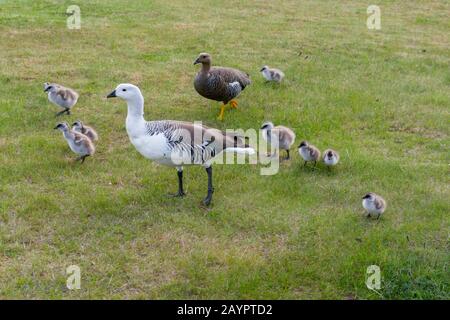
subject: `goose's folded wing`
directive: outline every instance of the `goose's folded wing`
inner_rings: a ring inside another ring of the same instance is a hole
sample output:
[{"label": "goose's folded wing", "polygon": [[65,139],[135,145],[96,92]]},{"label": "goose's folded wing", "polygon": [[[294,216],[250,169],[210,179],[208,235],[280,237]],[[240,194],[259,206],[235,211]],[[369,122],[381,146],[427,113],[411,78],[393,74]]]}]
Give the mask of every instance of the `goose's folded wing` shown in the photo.
[{"label": "goose's folded wing", "polygon": [[318,157],[319,153],[317,152],[319,151],[314,148],[310,148],[310,156],[314,158]]},{"label": "goose's folded wing", "polygon": [[83,134],[76,132],[74,132],[74,136],[75,136],[74,142],[76,145],[80,145],[82,144],[85,139],[86,141],[86,136],[83,135]]},{"label": "goose's folded wing", "polygon": [[374,202],[376,209],[381,210],[384,205],[382,200],[377,198],[376,197]]},{"label": "goose's folded wing", "polygon": [[232,83],[238,81],[243,88],[244,88],[251,83],[251,81],[249,75],[244,72],[237,69],[232,68],[218,67],[213,67],[210,71],[211,74],[216,75],[221,77],[225,83]]}]

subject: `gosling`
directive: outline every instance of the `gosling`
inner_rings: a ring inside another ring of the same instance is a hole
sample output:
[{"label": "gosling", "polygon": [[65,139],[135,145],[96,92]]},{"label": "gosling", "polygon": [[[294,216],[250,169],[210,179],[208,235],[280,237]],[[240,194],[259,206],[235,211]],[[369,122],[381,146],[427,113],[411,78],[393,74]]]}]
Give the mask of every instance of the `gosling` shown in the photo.
[{"label": "gosling", "polygon": [[92,127],[84,125],[84,123],[80,120],[78,120],[72,124],[72,130],[81,133],[85,135],[91,139],[91,141],[97,141],[98,139],[98,135],[97,133]]},{"label": "gosling", "polygon": [[44,83],[44,92],[48,92],[48,100],[54,104],[64,109],[56,114],[56,116],[64,114],[70,115],[70,110],[77,102],[79,95],[77,92],[72,89],[63,86],[55,83]]},{"label": "gosling", "polygon": [[371,192],[363,196],[362,199],[363,199],[362,204],[367,213],[367,217],[371,217],[372,215],[376,215],[378,220],[380,217],[384,212],[386,208],[386,202],[381,196]]},{"label": "gosling", "polygon": [[323,161],[326,166],[330,167],[334,166],[338,163],[340,158],[339,153],[332,149],[328,149],[324,151]]},{"label": "gosling", "polygon": [[304,166],[306,166],[307,162],[314,162],[314,167],[316,166],[317,162],[320,158],[320,150],[314,146],[309,144],[307,141],[302,141],[298,147],[298,151],[301,157],[303,158],[304,162]]},{"label": "gosling", "polygon": [[264,65],[260,71],[265,79],[269,82],[273,81],[271,82],[281,83],[285,75],[284,74],[281,70],[274,68],[270,68],[266,65],[265,67]]},{"label": "gosling", "polygon": [[285,150],[287,154],[285,160],[290,160],[290,148],[295,141],[295,133],[289,128],[284,126],[278,125],[280,126],[276,126],[271,122],[266,122],[262,124],[261,129],[262,136],[265,141],[270,142],[271,148],[277,148],[281,150]]},{"label": "gosling", "polygon": [[58,129],[63,132],[63,135],[67,142],[71,150],[80,156],[75,161],[81,160],[81,163],[83,163],[86,157],[93,155],[95,152],[95,147],[90,139],[85,135],[81,133],[71,130],[69,125],[65,122],[59,124],[53,129]]}]

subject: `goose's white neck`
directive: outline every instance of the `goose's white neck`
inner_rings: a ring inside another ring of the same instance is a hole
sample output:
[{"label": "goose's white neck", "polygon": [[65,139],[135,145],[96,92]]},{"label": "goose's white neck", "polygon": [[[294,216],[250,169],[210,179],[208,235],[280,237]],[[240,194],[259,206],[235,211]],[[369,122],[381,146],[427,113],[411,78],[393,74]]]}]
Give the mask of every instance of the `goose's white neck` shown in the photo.
[{"label": "goose's white neck", "polygon": [[127,107],[128,111],[126,121],[126,129],[129,136],[132,141],[137,137],[142,136],[145,132],[145,124],[146,122],[144,118],[144,97],[140,94],[132,98],[127,100]]},{"label": "goose's white neck", "polygon": [[127,105],[128,111],[127,118],[134,118],[138,120],[143,119],[144,111],[144,100],[143,96],[140,94],[132,98],[127,100]]}]

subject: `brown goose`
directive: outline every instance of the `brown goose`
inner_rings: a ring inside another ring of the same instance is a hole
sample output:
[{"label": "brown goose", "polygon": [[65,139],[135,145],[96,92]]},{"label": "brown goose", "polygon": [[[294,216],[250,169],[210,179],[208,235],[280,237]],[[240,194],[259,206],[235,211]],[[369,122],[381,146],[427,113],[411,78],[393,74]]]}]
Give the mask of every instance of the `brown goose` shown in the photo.
[{"label": "brown goose", "polygon": [[238,103],[235,99],[245,88],[245,87],[251,83],[249,75],[237,69],[221,67],[211,67],[211,55],[207,53],[201,53],[194,62],[194,65],[200,63],[202,64],[202,68],[195,77],[194,84],[195,90],[202,96],[209,99],[223,102],[218,119],[223,120],[225,107],[229,102],[232,108],[237,108]]}]

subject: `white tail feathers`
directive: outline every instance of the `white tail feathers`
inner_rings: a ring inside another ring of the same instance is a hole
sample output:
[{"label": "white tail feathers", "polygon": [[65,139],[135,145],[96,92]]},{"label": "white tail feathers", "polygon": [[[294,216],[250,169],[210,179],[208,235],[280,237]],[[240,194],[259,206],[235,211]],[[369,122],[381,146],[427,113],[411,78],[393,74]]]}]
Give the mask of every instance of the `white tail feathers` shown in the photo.
[{"label": "white tail feathers", "polygon": [[228,152],[233,152],[241,154],[247,154],[251,155],[255,154],[255,150],[252,148],[245,148],[235,147],[225,148],[225,152],[230,153]]}]

